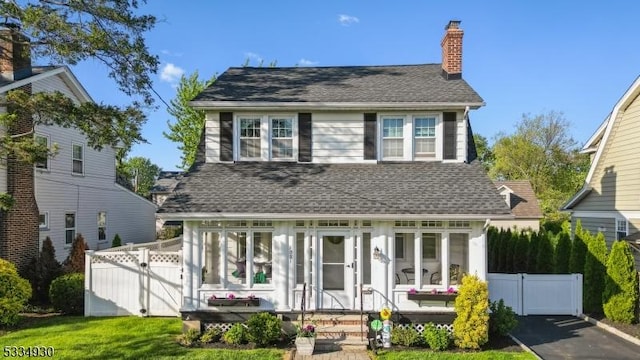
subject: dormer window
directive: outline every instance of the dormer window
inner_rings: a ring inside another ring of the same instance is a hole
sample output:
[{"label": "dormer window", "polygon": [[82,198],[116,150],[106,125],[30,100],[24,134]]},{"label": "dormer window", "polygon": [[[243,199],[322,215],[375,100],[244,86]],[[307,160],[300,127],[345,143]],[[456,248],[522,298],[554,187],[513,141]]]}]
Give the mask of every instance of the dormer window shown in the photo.
[{"label": "dormer window", "polygon": [[436,117],[416,117],[414,120],[414,154],[415,158],[434,158],[436,155]]},{"label": "dormer window", "polygon": [[422,160],[431,160],[442,159],[442,153],[439,144],[441,144],[442,133],[440,117],[437,115],[418,115],[396,116],[388,116],[382,115],[380,121],[381,155],[381,160],[401,160],[405,161]]},{"label": "dormer window", "polygon": [[296,147],[295,116],[239,115],[236,121],[236,132],[237,136],[236,149],[236,160],[261,161],[271,161],[292,160],[296,160]]}]

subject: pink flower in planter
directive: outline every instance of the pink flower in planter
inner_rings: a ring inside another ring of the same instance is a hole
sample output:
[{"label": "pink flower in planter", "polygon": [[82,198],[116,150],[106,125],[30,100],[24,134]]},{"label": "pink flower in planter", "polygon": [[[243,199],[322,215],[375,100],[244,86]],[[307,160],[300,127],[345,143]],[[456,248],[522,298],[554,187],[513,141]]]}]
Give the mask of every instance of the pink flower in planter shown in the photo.
[{"label": "pink flower in planter", "polygon": [[227,299],[231,299],[229,300],[235,299],[235,295],[231,293],[227,295]]},{"label": "pink flower in planter", "polygon": [[448,294],[455,294],[456,292],[456,290],[454,288],[450,287],[449,287],[447,291]]},{"label": "pink flower in planter", "polygon": [[254,294],[249,294],[247,298],[251,300],[255,299],[256,298]]},{"label": "pink flower in planter", "polygon": [[218,297],[216,297],[215,294],[212,294],[209,298],[209,300],[214,300]]},{"label": "pink flower in planter", "polygon": [[436,290],[435,288],[431,290],[432,295],[433,294],[437,294],[438,293],[437,288]]},{"label": "pink flower in planter", "polygon": [[411,288],[408,292],[410,294],[417,294],[417,290],[415,288]]}]

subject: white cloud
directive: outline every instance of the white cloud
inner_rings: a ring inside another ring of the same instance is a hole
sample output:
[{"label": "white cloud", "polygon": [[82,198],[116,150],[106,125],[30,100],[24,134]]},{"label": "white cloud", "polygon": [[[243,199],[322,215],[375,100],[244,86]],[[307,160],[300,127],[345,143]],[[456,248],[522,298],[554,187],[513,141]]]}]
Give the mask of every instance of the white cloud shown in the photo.
[{"label": "white cloud", "polygon": [[344,26],[348,26],[352,24],[359,23],[360,20],[357,17],[344,14],[339,14],[338,17],[338,22]]},{"label": "white cloud", "polygon": [[161,54],[169,56],[180,57],[184,54],[180,53],[175,53],[169,50],[165,49],[163,49],[162,51],[161,49]]},{"label": "white cloud", "polygon": [[303,58],[298,61],[298,65],[303,66],[314,66],[318,64],[320,62],[310,60]]},{"label": "white cloud", "polygon": [[168,82],[174,84],[178,82],[181,77],[185,72],[183,69],[171,63],[167,63],[161,70],[160,77],[162,81]]}]

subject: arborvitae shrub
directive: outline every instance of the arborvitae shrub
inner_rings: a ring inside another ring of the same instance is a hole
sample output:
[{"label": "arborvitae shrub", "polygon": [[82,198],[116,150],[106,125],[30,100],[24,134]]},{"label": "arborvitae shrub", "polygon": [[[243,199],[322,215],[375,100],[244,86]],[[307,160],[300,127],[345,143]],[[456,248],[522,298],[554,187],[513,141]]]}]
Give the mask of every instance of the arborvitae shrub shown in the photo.
[{"label": "arborvitae shrub", "polygon": [[519,237],[519,233],[516,231],[512,231],[514,232],[510,232],[510,237],[508,241],[506,263],[505,272],[510,273],[514,273],[515,266],[514,262],[514,258],[516,251],[518,241]]},{"label": "arborvitae shrub", "polygon": [[599,233],[587,241],[588,251],[585,262],[584,281],[584,287],[583,291],[584,297],[583,307],[585,312],[590,313],[602,313],[602,299],[606,273],[607,249],[605,239],[603,233]]},{"label": "arborvitae shrub", "polygon": [[49,295],[53,308],[67,315],[84,315],[84,274],[78,273],[70,273],[56,278],[51,284]]},{"label": "arborvitae shrub", "polygon": [[529,238],[527,234],[523,230],[518,236],[514,256],[514,270],[513,268],[514,273],[527,273],[527,256],[529,245]]},{"label": "arborvitae shrub", "polygon": [[85,273],[85,251],[89,249],[87,244],[81,234],[77,234],[77,235],[72,244],[69,255],[65,261],[63,267],[65,273]]},{"label": "arborvitae shrub", "polygon": [[504,231],[505,230],[501,229],[500,230],[496,235],[494,246],[494,251],[495,271],[499,273],[503,271],[503,260],[501,255],[502,249],[502,243],[504,235]]},{"label": "arborvitae shrub", "polygon": [[275,343],[279,340],[282,333],[282,321],[275,316],[263,311],[262,313],[253,314],[247,321],[247,325],[248,329],[247,334],[247,338],[250,342],[262,347]]},{"label": "arborvitae shrub", "polygon": [[512,266],[512,258],[509,256],[512,255],[512,236],[511,231],[512,230],[508,229],[502,233],[500,256],[501,258],[501,272],[507,273],[511,272]]},{"label": "arborvitae shrub", "polygon": [[407,327],[401,326],[396,326],[392,329],[391,336],[391,343],[395,345],[410,346],[418,345],[420,340],[420,336],[418,332],[411,326]]},{"label": "arborvitae shrub", "polygon": [[467,275],[463,277],[455,302],[455,311],[457,315],[453,323],[453,334],[455,345],[464,349],[478,349],[488,341],[489,315],[489,301],[488,286],[486,282],[482,281],[475,275]]},{"label": "arborvitae shrub", "polygon": [[112,242],[112,247],[118,247],[122,246],[122,242],[120,237],[119,234],[116,234]]},{"label": "arborvitae shrub", "polygon": [[539,234],[539,238],[537,258],[536,259],[537,269],[536,273],[541,274],[552,274],[554,269],[554,250],[551,241],[550,234],[546,232],[541,231]]},{"label": "arborvitae shrub", "polygon": [[605,279],[605,287],[602,298],[604,311],[605,316],[612,321],[629,324],[633,323],[637,321],[637,308],[639,295],[638,282],[638,275],[636,269],[633,255],[626,241],[616,241],[612,246],[611,252],[607,261],[607,275]]},{"label": "arborvitae shrub", "polygon": [[29,281],[20,277],[14,264],[0,258],[0,325],[13,325],[17,323],[19,319],[19,313],[22,311],[32,294],[32,290]]},{"label": "arborvitae shrub", "polygon": [[497,272],[497,266],[496,255],[497,255],[496,251],[497,247],[496,245],[499,234],[497,228],[492,226],[488,229],[487,236],[487,245],[488,267],[488,271],[492,273]]},{"label": "arborvitae shrub", "polygon": [[533,232],[530,238],[529,247],[527,255],[527,272],[531,274],[537,273],[537,261],[538,251],[540,239],[539,233]]},{"label": "arborvitae shrub", "polygon": [[29,280],[31,282],[32,290],[32,301],[36,303],[45,304],[49,302],[49,288],[52,281],[62,274],[62,266],[56,259],[54,247],[50,238],[46,237],[44,241],[38,257],[33,259],[27,271]]},{"label": "arborvitae shrub", "polygon": [[587,246],[584,239],[584,235],[580,219],[577,222],[573,240],[571,244],[570,260],[569,261],[570,264],[569,269],[571,273],[577,273],[584,274],[585,262],[587,250]]},{"label": "arborvitae shrub", "polygon": [[564,231],[559,234],[557,243],[555,249],[555,274],[568,274],[569,272],[571,245],[570,234]]}]

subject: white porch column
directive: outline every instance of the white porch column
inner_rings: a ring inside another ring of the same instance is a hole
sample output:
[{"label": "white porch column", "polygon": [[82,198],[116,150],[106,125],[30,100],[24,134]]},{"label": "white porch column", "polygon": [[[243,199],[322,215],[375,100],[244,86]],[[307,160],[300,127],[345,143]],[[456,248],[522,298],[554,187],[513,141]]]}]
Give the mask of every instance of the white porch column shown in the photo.
[{"label": "white porch column", "polygon": [[450,240],[449,232],[445,231],[442,235],[441,252],[441,260],[442,258],[441,266],[441,270],[442,278],[441,282],[442,286],[448,288],[450,280],[449,272],[450,268],[450,244],[449,240]]},{"label": "white porch column", "polygon": [[381,294],[382,298],[379,308],[374,310],[379,310],[383,305],[387,306],[391,306],[393,301],[393,290],[396,281],[395,274],[395,239],[392,226],[391,226],[390,222],[380,222],[380,226],[379,226],[381,233],[378,238],[383,241],[380,248],[383,254],[381,260],[382,265],[384,265],[385,269],[381,278],[384,286],[379,288],[385,291]]},{"label": "white porch column", "polygon": [[[306,284],[306,296],[305,303],[308,308],[311,303],[311,295],[310,297],[311,289],[312,278],[311,259],[311,248],[312,240],[311,242],[312,232],[310,231],[305,231],[304,242],[303,261],[304,281]],[[294,304],[294,307],[298,306],[300,304]],[[317,273],[313,270],[313,274]]]},{"label": "white porch column", "polygon": [[478,222],[473,225],[469,238],[469,254],[468,258],[469,262],[469,268],[468,270],[470,274],[476,274],[481,280],[486,281],[487,279],[487,231],[481,222]]},{"label": "white porch column", "polygon": [[289,306],[289,295],[291,291],[288,280],[290,259],[287,237],[288,233],[288,222],[277,222],[274,227],[273,239],[273,249],[274,253],[272,257],[272,272],[273,286],[279,290],[275,292],[275,298],[278,310],[288,310]]},{"label": "white porch column", "polygon": [[183,304],[184,310],[190,311],[195,309],[193,299],[193,286],[194,282],[192,269],[193,265],[194,252],[193,251],[193,241],[192,222],[188,221],[184,221],[183,226],[183,284],[182,288]]}]

